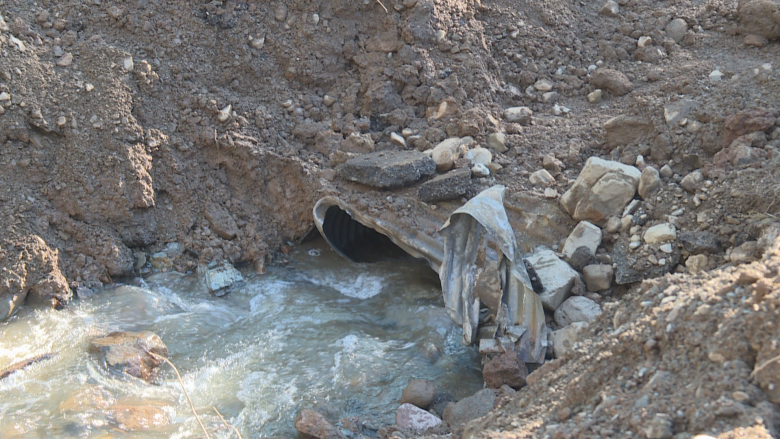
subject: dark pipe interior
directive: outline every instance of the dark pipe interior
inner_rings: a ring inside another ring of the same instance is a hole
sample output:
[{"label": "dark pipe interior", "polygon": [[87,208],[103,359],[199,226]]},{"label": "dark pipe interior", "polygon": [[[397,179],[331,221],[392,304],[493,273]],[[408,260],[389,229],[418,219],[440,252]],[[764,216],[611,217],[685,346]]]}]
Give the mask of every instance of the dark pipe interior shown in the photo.
[{"label": "dark pipe interior", "polygon": [[330,206],[326,212],[322,228],[326,238],[331,245],[352,261],[369,263],[408,256],[405,252],[391,241],[388,237],[356,221],[346,212],[336,206]]}]

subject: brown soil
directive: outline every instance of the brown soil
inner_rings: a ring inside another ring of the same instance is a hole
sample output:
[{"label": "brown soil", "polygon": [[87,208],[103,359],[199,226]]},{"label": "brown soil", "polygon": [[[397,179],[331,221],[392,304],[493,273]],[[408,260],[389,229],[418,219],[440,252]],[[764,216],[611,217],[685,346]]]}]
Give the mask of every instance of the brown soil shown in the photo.
[{"label": "brown soil", "polygon": [[[421,135],[408,146],[425,151],[449,136],[473,136],[481,145],[492,132],[506,132],[508,152],[493,155],[502,168],[492,177],[473,180],[472,194],[497,183],[506,185],[511,204],[542,203],[543,191],[527,182],[530,173],[542,168],[542,156],[553,155],[563,167],[552,187],[563,194],[591,155],[636,164],[638,154],[657,169],[669,163],[677,177],[643,208],[650,221],[664,220],[681,206],[685,211],[673,220],[680,231],[712,230],[726,249],[756,240],[780,208],[777,172],[780,131],[773,125],[758,128],[726,118],[746,109],[777,118],[780,105],[777,67],[780,45],[771,43],[762,48],[744,45],[734,2],[689,0],[660,4],[647,0],[620,0],[620,17],[600,16],[601,2],[459,2],[444,0],[291,1],[160,1],[154,0],[69,2],[0,0],[8,30],[0,30],[0,91],[10,98],[0,104],[0,297],[68,300],[74,291],[149,269],[138,260],[178,241],[187,250],[173,261],[173,269],[192,272],[198,263],[222,260],[253,263],[261,272],[284,243],[304,237],[312,228],[311,208],[318,198],[330,193],[375,212],[391,212],[414,224],[416,213],[432,209],[415,198],[417,187],[384,192],[341,181],[332,169],[346,157],[339,144],[349,133],[369,133],[378,150],[397,149],[389,135],[407,128]],[[547,364],[516,401],[466,432],[493,436],[606,437],[643,432],[656,414],[668,415],[675,433],[767,434],[776,428],[777,408],[748,376],[754,365],[777,353],[776,296],[771,279],[723,290],[739,273],[721,252],[709,257],[709,275],[676,275],[642,285],[623,297],[623,287],[601,295],[606,313],[589,329],[593,337],[580,354]],[[646,117],[653,124],[649,134],[618,146],[605,140],[604,122],[621,113]],[[594,89],[588,68],[598,61],[626,75],[633,87],[620,97],[605,90],[599,105],[585,99]],[[684,126],[664,122],[664,105],[685,98],[701,102]],[[712,183],[700,205],[675,183],[696,168]],[[504,123],[503,110],[516,105],[535,111],[529,127]],[[690,29],[678,45],[664,30],[673,18],[683,18]],[[727,141],[744,134],[749,159],[739,162]],[[764,280],[777,276],[774,256],[753,264]],[[526,89],[542,78],[550,82],[557,96]],[[632,408],[641,391],[650,394],[649,406]],[[444,118],[430,117],[443,101],[450,105]],[[707,77],[716,68],[726,76],[717,83]],[[653,38],[650,47],[637,48],[641,36]],[[754,297],[762,282],[769,288],[762,299]],[[555,115],[554,103],[571,111]],[[674,322],[664,319],[680,305]]]}]

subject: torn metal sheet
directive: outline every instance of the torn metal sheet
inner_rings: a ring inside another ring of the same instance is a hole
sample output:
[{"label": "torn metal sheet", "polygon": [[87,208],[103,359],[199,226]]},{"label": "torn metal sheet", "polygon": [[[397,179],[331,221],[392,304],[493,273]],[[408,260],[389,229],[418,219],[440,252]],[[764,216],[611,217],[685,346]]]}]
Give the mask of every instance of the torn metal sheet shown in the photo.
[{"label": "torn metal sheet", "polygon": [[523,261],[518,251],[514,233],[509,221],[503,202],[505,186],[494,186],[485,190],[455,211],[439,231],[444,239],[444,250],[443,261],[439,272],[447,312],[454,321],[462,326],[464,333],[463,344],[473,344],[476,340],[479,317],[480,300],[475,291],[487,284],[495,284],[495,276],[500,282],[501,305],[496,317],[500,334],[509,326],[517,325],[529,328],[520,337],[515,348],[523,361],[538,363],[543,362],[546,346],[543,329],[545,322],[541,300],[533,289]]}]

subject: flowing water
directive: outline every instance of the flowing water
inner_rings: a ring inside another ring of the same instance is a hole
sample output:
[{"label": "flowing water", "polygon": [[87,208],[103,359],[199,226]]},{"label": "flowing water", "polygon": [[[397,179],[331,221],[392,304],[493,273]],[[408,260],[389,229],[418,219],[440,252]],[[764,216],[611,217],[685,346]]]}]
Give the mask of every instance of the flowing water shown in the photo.
[{"label": "flowing water", "polygon": [[69,310],[25,309],[0,327],[0,368],[37,354],[52,352],[56,355],[0,380],[0,438],[175,438],[204,437],[173,371],[166,364],[155,385],[107,371],[88,350],[89,341],[113,331],[151,330],[161,336],[170,351],[172,362],[179,368],[186,389],[213,438],[237,437],[219,420],[214,407],[247,438],[276,436],[295,437],[294,418],[301,408],[317,408],[334,420],[355,416],[369,436],[372,430],[393,422],[401,391],[412,378],[427,378],[457,399],[470,395],[483,386],[476,351],[460,344],[462,333],[445,314],[437,275],[422,262],[408,259],[367,265],[346,262],[320,240],[297,247],[286,267],[274,267],[260,277],[245,271],[246,284],[222,299],[209,295],[193,275],[160,274],[106,289],[72,303]]}]

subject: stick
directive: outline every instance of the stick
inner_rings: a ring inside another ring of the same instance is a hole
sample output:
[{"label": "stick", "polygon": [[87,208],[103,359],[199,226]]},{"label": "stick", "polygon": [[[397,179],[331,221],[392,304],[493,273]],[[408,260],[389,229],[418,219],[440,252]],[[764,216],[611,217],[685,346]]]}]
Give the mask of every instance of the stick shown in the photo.
[{"label": "stick", "polygon": [[44,354],[38,355],[24,360],[11,365],[7,367],[0,370],[0,380],[5,378],[10,375],[29,366],[33,364],[53,357],[55,353],[46,353]]},{"label": "stick", "polygon": [[239,439],[243,439],[243,438],[238,429],[234,426],[228,423],[227,422],[222,415],[217,409],[216,407],[213,407],[213,409],[218,415],[225,425],[229,428],[233,429],[237,435]]},{"label": "stick", "polygon": [[147,350],[144,351],[154,357],[161,359],[171,366],[174,370],[177,376],[178,380],[187,399],[193,413],[201,427],[207,439],[211,439],[210,436],[203,423],[196,411],[194,405],[187,392],[180,374],[177,368],[171,361],[164,357]]},{"label": "stick", "polygon": [[389,12],[387,8],[385,6],[381,1],[382,0],[376,0],[379,5],[383,8],[387,15]]},{"label": "stick", "polygon": [[749,378],[752,378],[759,372],[767,366],[772,363],[776,361],[780,360],[780,356],[777,356],[766,361],[759,366],[755,368],[754,368],[753,372],[750,374]]}]

